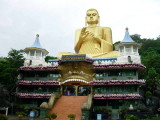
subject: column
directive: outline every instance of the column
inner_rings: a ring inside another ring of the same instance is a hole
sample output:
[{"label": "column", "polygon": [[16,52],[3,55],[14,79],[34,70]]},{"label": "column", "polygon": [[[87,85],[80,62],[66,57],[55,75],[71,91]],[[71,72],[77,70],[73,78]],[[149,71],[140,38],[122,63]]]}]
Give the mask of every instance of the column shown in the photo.
[{"label": "column", "polygon": [[37,58],[36,55],[36,49],[35,51],[34,56],[35,60]]},{"label": "column", "polygon": [[41,50],[41,59],[43,59],[43,54]]},{"label": "column", "polygon": [[60,86],[60,95],[63,95],[63,86]]},{"label": "column", "polygon": [[78,96],[78,86],[76,85],[74,86],[75,90],[75,96]]},{"label": "column", "polygon": [[93,95],[94,94],[93,87],[94,86],[89,87],[91,88],[91,94]]},{"label": "column", "polygon": [[137,47],[137,51],[136,51],[139,56],[138,47],[138,45]]},{"label": "column", "polygon": [[28,59],[30,59],[30,55],[31,55],[29,50],[29,54]]},{"label": "column", "polygon": [[131,45],[131,54],[135,53],[134,52],[133,49],[133,45]]},{"label": "column", "polygon": [[124,45],[124,55],[126,55],[126,49]]}]

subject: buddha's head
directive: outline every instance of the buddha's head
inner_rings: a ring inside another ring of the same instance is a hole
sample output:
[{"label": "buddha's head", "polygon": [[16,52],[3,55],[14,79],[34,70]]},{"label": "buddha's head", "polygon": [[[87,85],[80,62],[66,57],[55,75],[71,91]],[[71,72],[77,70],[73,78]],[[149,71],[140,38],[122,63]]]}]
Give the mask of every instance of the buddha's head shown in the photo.
[{"label": "buddha's head", "polygon": [[98,24],[99,22],[99,15],[97,10],[95,9],[89,9],[88,11],[87,9],[86,16],[86,23],[89,24]]}]

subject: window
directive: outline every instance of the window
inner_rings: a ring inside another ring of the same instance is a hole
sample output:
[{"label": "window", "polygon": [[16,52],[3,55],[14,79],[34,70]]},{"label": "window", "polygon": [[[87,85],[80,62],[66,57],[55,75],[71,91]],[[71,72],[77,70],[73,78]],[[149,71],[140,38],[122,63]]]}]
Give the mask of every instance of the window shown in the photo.
[{"label": "window", "polygon": [[125,74],[127,76],[136,76],[136,72],[134,71],[126,71]]},{"label": "window", "polygon": [[31,51],[30,54],[30,56],[34,56],[34,51]]},{"label": "window", "polygon": [[27,72],[26,75],[26,77],[35,77],[35,73],[33,72]]},{"label": "window", "polygon": [[108,76],[122,76],[122,73],[118,71],[110,71],[109,73],[108,71]]},{"label": "window", "polygon": [[44,73],[39,73],[39,77],[47,77],[47,73],[46,73],[42,72]]},{"label": "window", "polygon": [[125,47],[126,51],[127,52],[131,52],[131,46],[127,46]]},{"label": "window", "polygon": [[120,52],[124,52],[124,47],[120,47]]},{"label": "window", "polygon": [[60,75],[56,74],[49,74],[50,79],[51,78],[58,77]]},{"label": "window", "polygon": [[41,52],[40,51],[36,51],[36,56],[41,56]]},{"label": "window", "polygon": [[137,52],[137,47],[135,46],[133,46],[133,52]]}]

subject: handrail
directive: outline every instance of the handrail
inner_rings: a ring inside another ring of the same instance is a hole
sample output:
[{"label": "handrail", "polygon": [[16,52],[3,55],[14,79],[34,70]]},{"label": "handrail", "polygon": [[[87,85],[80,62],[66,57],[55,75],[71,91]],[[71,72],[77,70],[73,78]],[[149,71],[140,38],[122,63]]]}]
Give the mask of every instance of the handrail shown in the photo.
[{"label": "handrail", "polygon": [[44,102],[39,106],[42,108],[47,108],[51,109],[55,103],[57,98],[59,98],[61,96],[57,94],[52,94],[50,98],[49,99],[48,103]]},{"label": "handrail", "polygon": [[90,93],[87,97],[87,101],[82,105],[81,109],[84,110],[89,110],[90,109],[92,105],[92,101],[93,95],[91,94]]}]

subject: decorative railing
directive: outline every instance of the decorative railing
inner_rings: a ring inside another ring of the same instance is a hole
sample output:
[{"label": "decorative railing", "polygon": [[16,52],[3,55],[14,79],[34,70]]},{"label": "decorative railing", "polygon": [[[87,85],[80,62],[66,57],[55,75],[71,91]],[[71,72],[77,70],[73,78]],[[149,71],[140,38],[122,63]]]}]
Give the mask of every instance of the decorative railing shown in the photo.
[{"label": "decorative railing", "polygon": [[95,58],[92,60],[94,60],[93,64],[95,65],[102,64],[108,64],[115,63],[117,60],[117,58],[113,57],[115,58],[97,58],[99,59]]},{"label": "decorative railing", "polygon": [[138,84],[143,85],[145,84],[145,80],[94,80],[92,81],[88,84],[93,85],[129,85],[130,83],[130,85],[134,84],[135,86],[135,84],[140,85]]},{"label": "decorative railing", "polygon": [[90,94],[87,96],[87,100],[81,107],[82,110],[90,110],[90,109],[92,105],[92,100],[93,96],[94,95]]},{"label": "decorative railing", "polygon": [[47,94],[35,93],[17,93],[17,96],[20,98],[50,98],[51,94]]},{"label": "decorative railing", "polygon": [[129,63],[127,64],[105,64],[107,65],[103,64],[99,64],[95,65],[94,63],[93,68],[98,69],[116,69],[114,68],[118,69],[127,68],[132,68],[145,69],[146,67],[144,65],[140,64],[132,63],[134,64]]},{"label": "decorative railing", "polygon": [[[86,57],[85,62],[92,63],[93,63],[93,60],[91,58],[87,58]],[[64,61],[60,60],[59,59],[58,64],[60,64]]]},{"label": "decorative railing", "polygon": [[94,97],[94,99],[143,99],[143,97],[141,95],[137,94],[95,94]]},{"label": "decorative railing", "polygon": [[75,81],[82,82],[87,84],[90,83],[86,81],[81,79],[68,79],[63,82],[60,83],[63,84],[64,84],[68,82],[74,82],[72,81],[77,82]]},{"label": "decorative railing", "polygon": [[61,84],[57,81],[39,81],[41,80],[35,81],[21,80],[22,81],[17,81],[17,84],[20,85],[59,85]]},{"label": "decorative railing", "polygon": [[19,70],[30,71],[49,71],[58,69],[58,68],[57,64],[56,66],[23,66],[19,68]]}]

